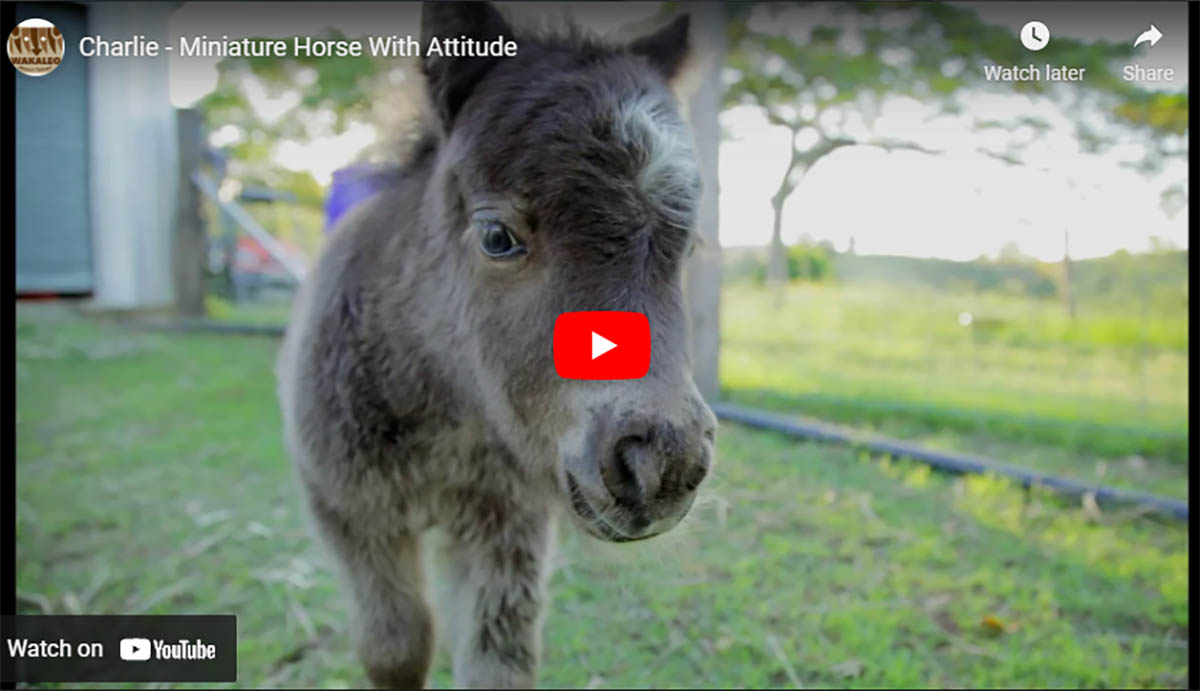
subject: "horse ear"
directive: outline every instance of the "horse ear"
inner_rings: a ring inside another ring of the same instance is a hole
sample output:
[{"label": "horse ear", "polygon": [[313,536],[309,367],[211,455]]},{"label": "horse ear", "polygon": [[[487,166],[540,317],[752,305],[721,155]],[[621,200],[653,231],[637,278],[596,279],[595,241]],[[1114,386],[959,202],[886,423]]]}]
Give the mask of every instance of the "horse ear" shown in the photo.
[{"label": "horse ear", "polygon": [[480,41],[489,41],[501,35],[512,36],[512,29],[490,2],[425,2],[422,8],[421,31],[421,44],[424,50],[422,69],[433,105],[444,125],[448,128],[475,86],[501,57],[457,57],[429,55],[431,39],[458,38],[462,36]]},{"label": "horse ear", "polygon": [[653,66],[662,73],[667,80],[672,80],[678,75],[690,52],[690,16],[685,14],[678,17],[665,27],[653,33],[635,40],[629,44],[629,50],[648,59]]}]

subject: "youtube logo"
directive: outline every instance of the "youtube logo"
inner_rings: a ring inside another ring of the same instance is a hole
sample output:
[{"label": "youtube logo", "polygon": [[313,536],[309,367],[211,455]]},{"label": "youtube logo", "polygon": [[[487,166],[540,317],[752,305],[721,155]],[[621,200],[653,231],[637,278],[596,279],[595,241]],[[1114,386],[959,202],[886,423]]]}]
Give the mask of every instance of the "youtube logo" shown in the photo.
[{"label": "youtube logo", "polygon": [[648,319],[642,313],[619,311],[562,312],[555,322],[553,337],[553,356],[556,371],[562,378],[592,380],[615,380],[641,378],[648,372],[650,363],[651,337]]},{"label": "youtube logo", "polygon": [[149,660],[151,651],[151,644],[149,640],[145,638],[123,638],[119,644],[119,655],[122,660],[131,661],[144,661]]}]

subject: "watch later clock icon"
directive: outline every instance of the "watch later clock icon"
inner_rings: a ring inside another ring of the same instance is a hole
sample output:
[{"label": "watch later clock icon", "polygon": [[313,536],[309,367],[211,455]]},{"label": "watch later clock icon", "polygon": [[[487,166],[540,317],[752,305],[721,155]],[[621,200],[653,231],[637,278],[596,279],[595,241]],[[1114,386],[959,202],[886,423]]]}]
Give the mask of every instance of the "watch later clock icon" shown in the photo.
[{"label": "watch later clock icon", "polygon": [[1048,28],[1044,23],[1037,21],[1030,21],[1023,26],[1020,33],[1020,38],[1022,43],[1028,50],[1035,51],[1039,51],[1047,46],[1050,38],[1050,33]]}]

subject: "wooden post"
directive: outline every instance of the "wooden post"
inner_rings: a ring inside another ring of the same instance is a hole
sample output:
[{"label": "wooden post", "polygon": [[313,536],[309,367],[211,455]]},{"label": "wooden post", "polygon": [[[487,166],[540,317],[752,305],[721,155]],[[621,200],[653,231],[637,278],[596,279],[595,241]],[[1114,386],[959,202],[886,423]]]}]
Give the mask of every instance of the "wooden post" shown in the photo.
[{"label": "wooden post", "polygon": [[206,234],[200,195],[191,178],[192,172],[200,167],[203,148],[203,113],[194,109],[179,109],[177,113],[179,167],[176,224],[173,240],[172,255],[176,310],[182,315],[194,317],[204,316],[204,269],[207,249]]},{"label": "wooden post", "polygon": [[719,377],[721,258],[718,229],[719,207],[718,153],[721,136],[719,117],[723,100],[722,68],[725,62],[726,42],[726,20],[724,4],[720,2],[697,2],[686,7],[692,16],[692,36],[700,82],[687,107],[690,124],[694,135],[703,188],[698,213],[697,231],[700,241],[686,267],[685,285],[690,325],[690,353],[695,381],[702,395],[711,402],[717,400],[720,392]]}]

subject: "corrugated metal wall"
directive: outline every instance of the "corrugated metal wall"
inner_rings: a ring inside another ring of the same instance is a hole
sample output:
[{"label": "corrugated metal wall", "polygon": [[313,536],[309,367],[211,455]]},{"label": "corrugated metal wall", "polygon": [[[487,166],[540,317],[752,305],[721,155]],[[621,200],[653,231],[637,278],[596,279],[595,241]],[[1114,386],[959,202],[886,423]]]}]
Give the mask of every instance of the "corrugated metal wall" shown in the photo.
[{"label": "corrugated metal wall", "polygon": [[19,3],[16,7],[18,22],[35,16],[51,22],[63,32],[67,45],[62,63],[50,74],[35,77],[17,73],[15,86],[16,166],[16,289],[18,294],[47,292],[64,293],[88,293],[94,286],[88,167],[88,67],[78,53],[78,39],[87,32],[87,9],[79,5],[52,3]]}]

